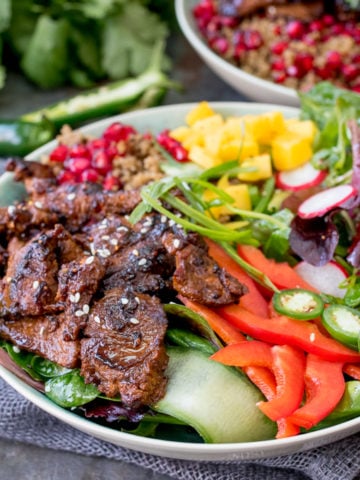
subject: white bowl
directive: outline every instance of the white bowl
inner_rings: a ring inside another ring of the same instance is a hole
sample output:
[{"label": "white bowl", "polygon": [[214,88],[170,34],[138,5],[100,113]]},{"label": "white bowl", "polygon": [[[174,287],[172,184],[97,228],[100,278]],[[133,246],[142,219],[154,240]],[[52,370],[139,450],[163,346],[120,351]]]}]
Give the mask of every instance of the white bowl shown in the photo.
[{"label": "white bowl", "polygon": [[176,13],[179,24],[182,31],[189,42],[209,67],[211,69],[228,84],[250,99],[262,102],[295,106],[299,106],[299,100],[296,91],[293,89],[279,85],[252,75],[231,64],[223,59],[208,47],[197,28],[192,12],[193,7],[200,2],[198,0],[175,0]]},{"label": "white bowl", "polygon": [[[99,425],[57,405],[45,396],[29,386],[5,369],[0,366],[0,376],[17,391],[44,411],[77,429],[95,437],[117,445],[139,451],[156,455],[189,460],[224,461],[246,459],[246,460],[291,454],[307,450],[334,442],[360,431],[360,417],[329,428],[284,439],[242,443],[210,444],[187,443],[152,439],[121,432],[109,427]],[[196,105],[184,104],[171,106],[159,107],[117,116],[102,120],[82,128],[83,132],[89,135],[99,136],[113,121],[120,121],[132,125],[141,132],[151,131],[156,133],[166,128],[172,128],[184,124],[186,114]],[[298,109],[271,105],[251,103],[214,102],[210,105],[218,112],[225,116],[229,116],[249,114],[258,114],[275,110],[282,111],[287,118],[296,117],[299,113]],[[57,143],[53,141],[37,150],[27,158],[33,160],[38,160],[52,150]],[[0,178],[0,200],[5,191],[11,187],[11,181],[8,174]],[[9,198],[5,194],[3,199]]]}]

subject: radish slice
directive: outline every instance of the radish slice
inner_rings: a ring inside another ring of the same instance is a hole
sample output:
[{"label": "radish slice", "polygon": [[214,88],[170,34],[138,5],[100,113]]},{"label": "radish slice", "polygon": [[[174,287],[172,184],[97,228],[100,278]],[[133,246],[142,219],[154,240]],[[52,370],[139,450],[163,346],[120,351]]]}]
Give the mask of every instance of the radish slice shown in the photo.
[{"label": "radish slice", "polygon": [[318,185],[326,178],[327,172],[323,170],[319,170],[315,168],[310,162],[309,162],[298,168],[292,170],[279,172],[276,176],[276,182],[278,187],[286,190],[290,190],[295,191],[300,190]]},{"label": "radish slice", "polygon": [[303,261],[296,265],[295,270],[301,277],[320,292],[340,298],[343,298],[347,290],[338,286],[345,281],[348,275],[341,265],[333,261],[330,262],[322,266],[314,266],[304,261]]},{"label": "radish slice", "polygon": [[340,185],[325,190],[310,197],[301,204],[298,209],[298,215],[304,219],[308,219],[318,217],[324,215],[329,211],[344,204],[347,201],[357,195],[357,191],[352,185]]}]

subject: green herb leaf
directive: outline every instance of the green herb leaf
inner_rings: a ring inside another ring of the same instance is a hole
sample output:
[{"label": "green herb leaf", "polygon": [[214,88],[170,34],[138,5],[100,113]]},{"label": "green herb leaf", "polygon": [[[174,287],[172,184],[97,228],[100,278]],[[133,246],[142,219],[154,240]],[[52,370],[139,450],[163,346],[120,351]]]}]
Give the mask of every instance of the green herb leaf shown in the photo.
[{"label": "green herb leaf", "polygon": [[47,380],[45,384],[45,392],[48,397],[57,404],[66,408],[76,407],[87,403],[98,397],[100,393],[95,385],[85,383],[78,370],[71,370],[69,373]]}]

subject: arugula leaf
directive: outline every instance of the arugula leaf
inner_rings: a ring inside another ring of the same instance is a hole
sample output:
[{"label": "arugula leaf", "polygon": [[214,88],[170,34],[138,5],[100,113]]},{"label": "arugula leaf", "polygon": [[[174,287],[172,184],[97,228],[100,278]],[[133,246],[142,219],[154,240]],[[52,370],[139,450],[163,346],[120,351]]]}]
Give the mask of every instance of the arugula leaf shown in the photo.
[{"label": "arugula leaf", "polygon": [[30,79],[39,85],[43,88],[52,88],[57,87],[64,83],[68,75],[67,71],[68,63],[67,50],[69,27],[68,22],[64,19],[54,20],[46,15],[42,15],[38,19],[34,33],[26,50],[21,62],[21,66]]}]

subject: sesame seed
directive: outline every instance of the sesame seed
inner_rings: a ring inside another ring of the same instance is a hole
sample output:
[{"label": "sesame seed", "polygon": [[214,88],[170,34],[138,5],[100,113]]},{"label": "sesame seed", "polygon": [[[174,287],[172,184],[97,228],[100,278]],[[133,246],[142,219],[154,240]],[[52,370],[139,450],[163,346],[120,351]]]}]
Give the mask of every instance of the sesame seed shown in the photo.
[{"label": "sesame seed", "polygon": [[167,221],[167,217],[165,215],[161,215],[160,221],[162,222],[160,223],[166,223]]},{"label": "sesame seed", "polygon": [[110,237],[109,235],[103,235],[101,238],[102,240],[107,241],[111,238]]},{"label": "sesame seed", "polygon": [[119,232],[123,231],[126,232],[128,231],[128,228],[125,226],[120,226],[115,229]]},{"label": "sesame seed", "polygon": [[133,255],[138,256],[139,256],[139,251],[136,249],[135,248],[132,252]]},{"label": "sesame seed", "polygon": [[137,318],[133,317],[129,319],[130,323],[135,324],[139,324],[139,320]]},{"label": "sesame seed", "polygon": [[91,243],[90,243],[89,247],[92,254],[94,255],[96,252],[95,247],[93,242]]},{"label": "sesame seed", "polygon": [[99,251],[98,249],[98,253],[102,258],[106,258],[110,256],[111,254],[110,250],[106,249],[100,249]]},{"label": "sesame seed", "polygon": [[12,205],[8,207],[8,213],[10,216],[14,214],[16,211],[16,207]]},{"label": "sesame seed", "polygon": [[94,321],[99,324],[101,321],[100,317],[97,315],[94,317]]},{"label": "sesame seed", "polygon": [[20,348],[17,346],[13,346],[13,351],[16,353],[20,353]]},{"label": "sesame seed", "polygon": [[171,219],[169,222],[169,226],[171,227],[175,225],[177,223],[175,221]]},{"label": "sesame seed", "polygon": [[67,199],[70,201],[74,200],[76,196],[76,195],[75,193],[71,193],[67,195]]},{"label": "sesame seed", "polygon": [[89,265],[93,263],[94,261],[94,256],[90,256],[85,260],[85,264]]},{"label": "sesame seed", "polygon": [[107,228],[107,224],[100,224],[98,228],[101,229],[106,229]]},{"label": "sesame seed", "polygon": [[32,287],[34,288],[32,289],[37,289],[39,286],[39,281],[35,280],[33,283]]},{"label": "sesame seed", "polygon": [[69,295],[69,299],[71,303],[78,303],[80,299],[80,293],[78,292],[74,293],[76,294],[71,294]]},{"label": "sesame seed", "polygon": [[180,240],[178,239],[174,239],[173,244],[173,245],[175,248],[179,248],[180,244]]},{"label": "sesame seed", "polygon": [[6,280],[7,283],[11,283],[12,279],[12,277],[7,277]]},{"label": "sesame seed", "polygon": [[110,244],[114,246],[117,246],[119,242],[118,241],[116,238],[113,238],[110,240]]},{"label": "sesame seed", "polygon": [[81,310],[77,310],[75,313],[76,318],[77,317],[80,317],[84,315],[84,312]]},{"label": "sesame seed", "polygon": [[138,304],[140,304],[140,300],[136,295],[135,300]]},{"label": "sesame seed", "polygon": [[141,266],[145,265],[147,262],[146,258],[143,258],[139,260],[138,265]]},{"label": "sesame seed", "polygon": [[142,233],[143,234],[148,232],[148,228],[141,228],[140,233]]},{"label": "sesame seed", "polygon": [[128,299],[124,297],[122,299],[121,297],[121,302],[124,306],[125,305],[129,303],[129,299]]},{"label": "sesame seed", "polygon": [[83,311],[85,314],[89,313],[90,309],[89,305],[85,304],[83,307]]},{"label": "sesame seed", "polygon": [[310,335],[310,341],[313,342],[315,341],[315,334],[313,331]]},{"label": "sesame seed", "polygon": [[42,209],[43,208],[43,204],[39,201],[35,201],[37,202],[34,202],[34,206],[39,209]]},{"label": "sesame seed", "polygon": [[45,392],[49,392],[51,389],[50,385],[46,384],[45,385]]},{"label": "sesame seed", "polygon": [[45,328],[46,327],[42,326],[39,331],[39,333],[42,337],[43,336],[45,329]]}]

